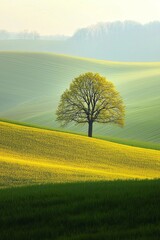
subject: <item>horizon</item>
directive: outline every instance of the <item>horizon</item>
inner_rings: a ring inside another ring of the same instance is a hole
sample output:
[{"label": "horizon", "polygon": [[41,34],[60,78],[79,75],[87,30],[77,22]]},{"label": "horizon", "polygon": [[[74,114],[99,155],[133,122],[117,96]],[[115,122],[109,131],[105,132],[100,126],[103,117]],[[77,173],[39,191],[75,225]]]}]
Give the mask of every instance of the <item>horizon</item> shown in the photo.
[{"label": "horizon", "polygon": [[123,21],[119,20],[103,22],[98,22],[94,24],[91,24],[87,26],[81,28],[77,28],[73,33],[72,35],[58,34],[42,34],[35,30],[31,31],[27,29],[24,29],[20,31],[9,31],[6,29],[1,29],[0,27],[0,31],[5,31],[12,34],[12,33],[15,34],[22,33],[26,31],[27,33],[31,33],[33,32],[39,34],[39,36],[43,37],[44,35],[44,37],[51,36],[56,37],[60,36],[65,37],[71,37],[77,32],[82,29],[92,28],[93,27],[97,26],[101,24],[108,24],[119,23],[119,22],[124,24],[124,23],[128,22],[126,23],[134,23],[144,26],[149,24],[160,23],[160,21],[156,20],[144,23],[143,23],[136,21],[128,19],[127,19]]},{"label": "horizon", "polygon": [[97,3],[96,0],[67,0],[69,1],[62,0],[56,1],[58,0],[22,0],[0,0],[0,29],[3,29],[9,32],[21,32],[27,30],[30,32],[36,31],[41,35],[60,35],[71,36],[79,29],[84,28],[95,25],[101,23],[120,21],[122,22],[126,20],[133,21],[143,24],[156,21],[160,21],[159,11],[160,7],[160,0],[119,0],[117,4],[117,0],[107,1],[109,0],[100,0]]}]

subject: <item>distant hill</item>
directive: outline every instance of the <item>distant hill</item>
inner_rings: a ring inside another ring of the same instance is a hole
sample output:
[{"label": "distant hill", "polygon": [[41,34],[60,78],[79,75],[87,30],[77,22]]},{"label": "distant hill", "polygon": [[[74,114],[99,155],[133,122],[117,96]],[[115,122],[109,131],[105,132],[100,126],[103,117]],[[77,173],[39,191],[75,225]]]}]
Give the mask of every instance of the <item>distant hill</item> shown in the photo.
[{"label": "distant hill", "polygon": [[117,21],[118,22],[106,23],[100,23],[96,25],[85,28],[79,30],[71,37],[55,37],[57,36],[51,38],[46,36],[42,40],[35,38],[35,40],[22,39],[20,40],[0,40],[0,50],[30,51],[47,52],[52,52],[73,55],[77,56],[118,61],[144,61],[142,62],[160,61],[160,22],[153,22],[143,25],[139,23],[131,21],[127,21],[123,22]]},{"label": "distant hill", "polygon": [[[159,125],[160,113],[159,109],[160,101],[159,88],[160,90],[160,63],[126,63],[103,61],[72,57],[61,55],[38,53],[32,53],[0,52],[0,118],[14,120],[55,128],[60,128],[59,123],[55,121],[55,112],[62,93],[69,85],[72,79],[82,73],[90,71],[97,72],[105,76],[116,85],[116,87],[122,96],[126,106],[126,124],[124,128],[120,128],[116,126],[102,124],[94,125],[94,135],[110,136],[119,138],[132,139],[151,142],[160,142],[160,130]],[[73,124],[64,129],[79,132],[87,133],[87,125],[74,126]]]}]

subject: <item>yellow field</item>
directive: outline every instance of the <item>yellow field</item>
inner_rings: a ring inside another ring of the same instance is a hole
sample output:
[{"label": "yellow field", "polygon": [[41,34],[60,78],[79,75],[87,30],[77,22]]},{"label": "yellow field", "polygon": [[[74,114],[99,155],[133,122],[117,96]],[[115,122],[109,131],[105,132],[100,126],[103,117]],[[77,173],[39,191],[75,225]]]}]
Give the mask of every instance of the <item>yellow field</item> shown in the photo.
[{"label": "yellow field", "polygon": [[0,125],[1,140],[0,151],[0,187],[23,185],[37,183],[62,182],[98,180],[129,179],[143,179],[160,178],[160,152],[156,150],[152,150],[133,147],[90,138],[81,136],[58,132],[22,126],[1,122]]}]

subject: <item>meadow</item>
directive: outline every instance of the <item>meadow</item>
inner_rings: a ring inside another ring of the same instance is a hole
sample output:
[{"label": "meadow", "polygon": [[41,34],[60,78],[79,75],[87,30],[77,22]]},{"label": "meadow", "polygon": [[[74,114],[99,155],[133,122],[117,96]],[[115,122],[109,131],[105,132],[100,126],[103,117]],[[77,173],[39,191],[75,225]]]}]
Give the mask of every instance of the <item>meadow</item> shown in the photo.
[{"label": "meadow", "polygon": [[158,178],[160,175],[160,152],[156,150],[134,147],[96,139],[93,139],[83,136],[41,129],[13,124],[9,123],[1,122],[0,125],[1,138],[0,161],[0,188],[15,186],[38,184],[66,182],[89,181],[128,179],[149,179]]},{"label": "meadow", "polygon": [[[0,52],[0,169],[0,240],[13,239],[21,239],[26,240],[35,239],[81,240],[116,239],[158,240],[160,235],[160,150],[160,137],[159,120],[160,116],[159,107],[160,100],[159,91],[160,63],[122,63],[79,58],[46,53]],[[76,126],[72,124],[66,128],[61,128],[55,120],[55,111],[61,95],[75,76],[88,71],[99,72],[114,83],[121,94],[126,105],[126,124],[124,129],[105,125],[94,125],[94,138],[85,137],[87,126]]]},{"label": "meadow", "polygon": [[22,187],[14,188],[0,189],[0,226],[1,240],[11,239],[22,240],[39,240],[43,239],[68,240],[114,240],[112,239],[121,240],[159,240],[160,232],[160,180],[143,180],[139,181],[115,181],[75,183],[55,184],[50,184],[38,186]]},{"label": "meadow", "polygon": [[43,239],[68,240],[96,240],[100,239],[105,240],[119,239],[124,240],[130,240],[134,239],[141,240],[158,240],[160,233],[160,179],[160,152],[157,150],[134,147],[73,134],[14,124],[16,123],[2,122],[0,124],[1,141],[0,150],[0,240],[10,239],[39,240]]},{"label": "meadow", "polygon": [[[94,72],[98,72],[103,75],[109,80],[113,82],[123,98],[126,106],[126,124],[124,128],[119,128],[115,126],[107,125],[94,125],[94,136],[106,136],[111,139],[115,138],[132,140],[137,141],[156,143],[160,143],[160,129],[158,124],[160,116],[159,106],[160,102],[159,92],[160,84],[160,63],[124,63],[72,57],[68,56],[45,53],[7,52],[0,52],[0,103],[0,118],[20,121],[38,125],[45,127],[61,129],[59,123],[55,121],[55,112],[62,93],[69,85],[72,79],[82,73],[90,71]],[[75,126],[73,124],[62,130],[67,131],[79,132],[83,134],[87,132],[87,126]]]},{"label": "meadow", "polygon": [[[137,141],[137,140],[121,138],[108,136],[98,135],[93,136],[93,138],[95,138],[109,141],[110,142],[120,143],[120,144],[132,146],[143,148],[158,150],[160,150],[160,145],[159,143],[151,142]],[[33,124],[31,123],[17,121],[6,119],[0,119],[1,122],[4,122],[18,125],[22,126],[26,126],[41,129],[46,129],[46,130],[62,132],[79,135],[84,136],[86,136],[86,133],[80,132],[76,133],[70,129],[70,130],[67,131],[63,128],[53,128],[45,126]]]}]

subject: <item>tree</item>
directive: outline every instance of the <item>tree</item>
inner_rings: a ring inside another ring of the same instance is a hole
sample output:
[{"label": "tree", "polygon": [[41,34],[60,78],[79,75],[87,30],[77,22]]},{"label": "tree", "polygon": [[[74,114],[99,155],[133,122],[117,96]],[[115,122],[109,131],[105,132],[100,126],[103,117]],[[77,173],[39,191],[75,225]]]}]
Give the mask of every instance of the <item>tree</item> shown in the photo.
[{"label": "tree", "polygon": [[88,72],[88,73],[83,74],[73,80],[68,89],[62,94],[58,108],[56,113],[58,122],[60,120],[63,126],[73,121],[77,124],[82,124],[88,123],[88,136],[92,138],[93,124],[94,122],[101,123],[113,123],[118,125],[123,126],[124,122],[124,105],[121,97],[119,93],[115,89],[114,85],[105,78],[106,77],[101,76],[97,73]]}]

